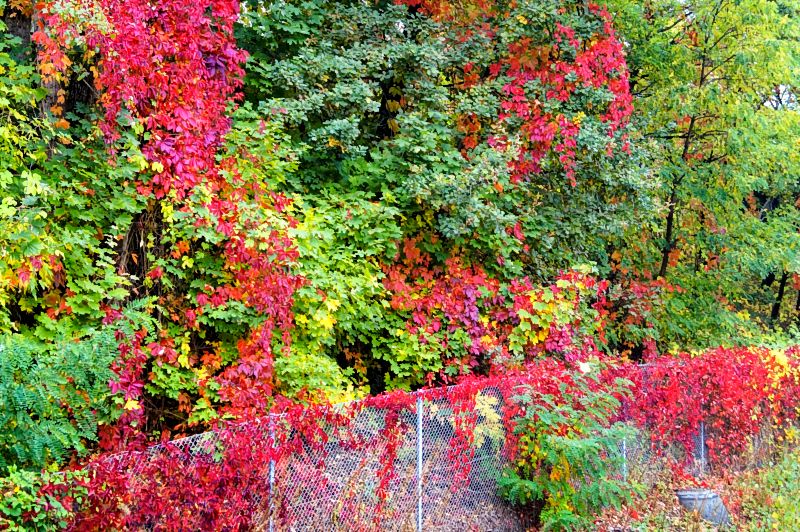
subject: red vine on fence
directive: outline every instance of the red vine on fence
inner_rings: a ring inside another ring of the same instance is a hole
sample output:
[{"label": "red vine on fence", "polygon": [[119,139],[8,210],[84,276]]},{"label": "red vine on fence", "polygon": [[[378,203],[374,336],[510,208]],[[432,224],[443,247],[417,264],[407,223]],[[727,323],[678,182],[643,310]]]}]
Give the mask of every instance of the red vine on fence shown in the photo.
[{"label": "red vine on fence", "polygon": [[[365,528],[376,528],[383,520],[399,511],[391,503],[396,493],[396,482],[408,482],[397,469],[401,446],[408,445],[418,395],[397,391],[345,405],[301,404],[280,399],[276,404],[277,418],[223,426],[213,437],[196,436],[193,444],[169,443],[150,455],[134,452],[101,458],[87,465],[88,477],[80,487],[85,495],[73,522],[77,528],[134,527],[220,529],[248,526],[267,515],[267,496],[285,491],[286,498],[272,498],[272,517],[288,525],[296,516],[290,510],[292,486],[280,486],[275,492],[270,490],[269,463],[277,464],[279,469],[294,464],[292,481],[302,488],[328,497],[331,478],[324,473],[332,449],[378,457],[377,468],[358,470],[374,476],[375,503],[367,510],[345,500],[339,507],[338,519],[353,526],[363,521]],[[692,442],[700,420],[707,424],[710,457],[723,463],[742,451],[767,423],[780,433],[798,418],[800,379],[800,347],[778,352],[762,348],[716,348],[702,353],[655,357],[644,366],[616,364],[609,359],[600,364],[599,378],[586,380],[592,389],[611,388],[616,378],[626,377],[636,384],[623,409],[637,426],[650,431],[654,450],[662,450],[676,441],[683,444],[690,459],[696,450]],[[525,368],[483,377],[467,377],[461,385],[423,391],[423,405],[438,402],[450,409],[453,434],[447,443],[447,456],[452,468],[452,486],[456,491],[469,483],[476,425],[480,419],[475,400],[481,393],[500,398],[504,432],[503,454],[513,460],[519,435],[514,430],[522,411],[515,398],[522,390],[557,401],[565,390],[580,409],[580,393],[574,378],[588,370],[585,362],[571,363],[548,358],[528,363]],[[76,486],[49,486],[47,492],[75,502]],[[366,432],[356,422],[363,414],[379,415],[380,423]],[[352,485],[341,494],[361,495]]]}]

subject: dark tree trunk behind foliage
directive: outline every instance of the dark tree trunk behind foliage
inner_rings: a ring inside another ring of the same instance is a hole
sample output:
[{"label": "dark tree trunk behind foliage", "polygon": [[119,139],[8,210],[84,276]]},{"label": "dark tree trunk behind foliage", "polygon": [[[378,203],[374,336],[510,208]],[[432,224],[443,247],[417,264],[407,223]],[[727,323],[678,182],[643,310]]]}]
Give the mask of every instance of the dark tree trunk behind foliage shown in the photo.
[{"label": "dark tree trunk behind foliage", "polygon": [[664,246],[662,249],[662,258],[658,276],[664,278],[666,274],[669,261],[669,256],[673,248],[673,233],[676,205],[676,185],[671,194],[669,204],[669,209],[666,220],[666,225],[664,235]]},{"label": "dark tree trunk behind foliage", "polygon": [[[662,278],[666,276],[667,269],[669,262],[669,256],[673,249],[675,244],[674,229],[678,196],[678,190],[683,179],[683,175],[673,180],[669,201],[669,208],[666,220],[666,225],[664,235],[664,242],[662,250],[662,259],[658,276]],[[690,152],[690,148],[693,136],[696,117],[692,116],[689,123],[684,139],[681,157],[685,162]],[[701,69],[701,79],[700,84],[702,87],[703,74]]]},{"label": "dark tree trunk behind foliage", "polygon": [[777,296],[775,301],[772,306],[770,320],[772,327],[774,327],[780,315],[780,309],[785,293],[785,289],[788,279],[789,273],[784,271],[781,276],[779,283]]},{"label": "dark tree trunk behind foliage", "polygon": [[22,49],[26,49],[30,46],[32,31],[32,20],[30,16],[26,16],[14,10],[6,9],[2,19],[5,24],[6,24],[8,33],[22,40]]}]

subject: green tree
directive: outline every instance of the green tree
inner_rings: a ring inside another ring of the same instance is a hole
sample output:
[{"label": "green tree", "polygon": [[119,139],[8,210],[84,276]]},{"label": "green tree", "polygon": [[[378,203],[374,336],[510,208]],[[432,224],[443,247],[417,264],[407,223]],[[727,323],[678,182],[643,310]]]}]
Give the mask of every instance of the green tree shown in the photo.
[{"label": "green tree", "polygon": [[665,294],[659,327],[665,348],[742,340],[758,331],[760,322],[768,321],[775,298],[772,279],[778,277],[777,299],[782,299],[787,280],[797,269],[798,229],[796,185],[800,169],[796,153],[797,110],[792,91],[798,72],[797,10],[788,2],[711,0],[694,2],[612,3],[622,32],[629,43],[629,65],[639,124],[645,135],[640,147],[650,153],[649,165],[659,189],[661,209],[647,230],[644,245],[627,246],[626,266],[644,276],[662,277],[684,289]]},{"label": "green tree", "polygon": [[[530,84],[526,98],[543,101],[552,127],[560,120],[577,131],[574,159],[548,148],[539,169],[522,178],[514,174],[529,156],[525,119],[508,115],[508,88],[520,76],[513,69],[520,59],[508,52],[520,43],[533,49],[552,49],[552,61],[571,65],[581,50],[556,46],[558,23],[572,27],[588,42],[607,31],[601,14],[587,12],[575,3],[546,1],[501,4],[508,14],[486,8],[486,21],[494,32],[466,31],[463,22],[431,16],[421,5],[321,1],[247,2],[237,38],[252,53],[247,68],[245,98],[284,127],[299,156],[297,171],[275,186],[295,199],[301,267],[310,284],[299,291],[295,307],[299,319],[290,356],[277,362],[286,384],[321,382],[300,377],[310,366],[324,367],[335,383],[341,373],[319,356],[323,352],[357,382],[368,383],[373,392],[388,386],[419,386],[428,372],[439,369],[441,356],[430,343],[420,345],[404,331],[407,318],[389,307],[391,296],[382,285],[385,269],[394,262],[401,238],[415,239],[435,269],[452,257],[482,267],[503,284],[524,275],[544,282],[576,264],[595,263],[603,275],[610,270],[611,254],[632,236],[653,209],[653,189],[639,153],[620,150],[633,130],[623,128],[610,134],[604,115],[618,96],[605,79],[586,84],[563,102],[549,93],[549,87]],[[625,66],[620,62],[615,75],[625,77]]]}]

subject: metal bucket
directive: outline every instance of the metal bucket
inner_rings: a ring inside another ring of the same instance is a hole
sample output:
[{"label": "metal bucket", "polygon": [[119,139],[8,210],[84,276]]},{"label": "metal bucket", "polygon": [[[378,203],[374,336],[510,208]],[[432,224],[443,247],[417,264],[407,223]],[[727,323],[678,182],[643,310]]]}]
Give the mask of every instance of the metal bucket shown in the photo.
[{"label": "metal bucket", "polygon": [[685,489],[681,490],[677,490],[676,494],[681,505],[685,508],[691,511],[697,511],[702,518],[711,523],[720,526],[730,525],[730,516],[724,504],[719,496],[713,491],[706,489]]}]

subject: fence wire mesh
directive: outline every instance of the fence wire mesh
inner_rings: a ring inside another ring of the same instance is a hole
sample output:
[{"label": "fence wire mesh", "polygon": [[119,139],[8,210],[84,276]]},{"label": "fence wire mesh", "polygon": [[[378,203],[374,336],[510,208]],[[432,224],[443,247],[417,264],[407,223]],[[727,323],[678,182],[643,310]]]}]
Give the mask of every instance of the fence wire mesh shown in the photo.
[{"label": "fence wire mesh", "polygon": [[[275,466],[273,492],[267,526],[271,523],[274,530],[293,530],[348,529],[350,522],[369,523],[378,504],[378,493],[382,453],[388,452],[388,443],[380,438],[386,420],[381,409],[364,409],[356,415],[346,428],[350,433],[346,439],[331,439],[322,449],[308,448],[303,452],[286,455]],[[403,411],[396,429],[401,431],[393,463],[395,475],[390,481],[381,509],[381,530],[413,530],[416,501],[416,414],[412,411]],[[373,444],[352,449],[347,444],[355,434],[358,439]],[[291,430],[283,426],[277,418],[277,430]]]},{"label": "fence wire mesh", "polygon": [[[421,530],[452,531],[478,530],[505,531],[526,530],[532,523],[498,496],[497,481],[507,463],[504,447],[506,436],[502,410],[503,400],[499,390],[488,388],[477,393],[472,413],[476,418],[468,460],[455,465],[452,453],[457,414],[448,398],[418,392],[416,404],[401,411],[394,429],[400,432],[392,444],[385,436],[386,411],[375,407],[363,408],[344,426],[327,426],[327,439],[323,446],[305,445],[302,451],[282,454],[276,462],[252,465],[263,472],[263,480],[247,487],[258,509],[252,517],[254,529],[268,531],[366,530],[407,531]],[[665,455],[679,462],[687,458],[681,445],[672,445],[657,455],[653,450],[649,433],[639,431],[618,443],[624,459],[619,475],[647,490],[655,484],[666,467]],[[207,432],[153,447],[133,458],[127,454],[125,462],[135,475],[150,460],[172,449],[182,453],[187,469],[203,462],[218,460],[225,444],[217,432]],[[733,463],[727,462],[725,468],[743,469],[765,465],[774,455],[774,435],[765,429]],[[297,436],[281,415],[274,415],[260,421],[259,434],[270,441],[288,441]],[[698,475],[715,468],[708,458],[708,432],[699,426],[695,443],[693,470]],[[383,455],[393,452],[392,473],[381,502],[379,495]],[[154,523],[142,523],[142,529],[158,528]],[[145,474],[137,482],[151,482]]]}]

